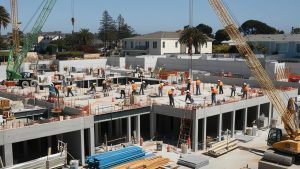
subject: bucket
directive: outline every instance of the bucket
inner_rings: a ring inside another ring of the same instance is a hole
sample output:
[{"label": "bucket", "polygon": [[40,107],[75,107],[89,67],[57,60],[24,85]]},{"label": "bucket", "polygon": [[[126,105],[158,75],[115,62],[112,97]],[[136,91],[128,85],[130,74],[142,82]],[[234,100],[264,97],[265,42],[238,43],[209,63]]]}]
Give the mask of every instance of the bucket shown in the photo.
[{"label": "bucket", "polygon": [[277,119],[274,119],[274,117],[271,121],[271,128],[276,128],[277,124]]},{"label": "bucket", "polygon": [[182,154],[186,154],[187,153],[188,145],[186,144],[181,144],[181,152]]},{"label": "bucket", "polygon": [[70,169],[78,169],[79,167],[79,161],[77,160],[71,160],[70,163]]}]

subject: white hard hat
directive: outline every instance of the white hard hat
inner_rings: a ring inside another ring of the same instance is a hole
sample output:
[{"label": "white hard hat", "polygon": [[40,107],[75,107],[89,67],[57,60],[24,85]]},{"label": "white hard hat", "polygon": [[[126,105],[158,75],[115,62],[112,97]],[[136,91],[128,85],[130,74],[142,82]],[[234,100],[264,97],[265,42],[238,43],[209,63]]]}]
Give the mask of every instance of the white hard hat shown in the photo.
[{"label": "white hard hat", "polygon": [[190,78],[187,79],[190,80]]},{"label": "white hard hat", "polygon": [[175,90],[175,87],[172,87],[171,90]]},{"label": "white hard hat", "polygon": [[187,94],[188,93],[191,91],[187,90]]},{"label": "white hard hat", "polygon": [[134,82],[134,80],[131,81]]},{"label": "white hard hat", "polygon": [[247,85],[245,82],[244,85]]},{"label": "white hard hat", "polygon": [[219,79],[218,81],[220,81]]},{"label": "white hard hat", "polygon": [[142,81],[142,83],[145,83],[145,81]]}]

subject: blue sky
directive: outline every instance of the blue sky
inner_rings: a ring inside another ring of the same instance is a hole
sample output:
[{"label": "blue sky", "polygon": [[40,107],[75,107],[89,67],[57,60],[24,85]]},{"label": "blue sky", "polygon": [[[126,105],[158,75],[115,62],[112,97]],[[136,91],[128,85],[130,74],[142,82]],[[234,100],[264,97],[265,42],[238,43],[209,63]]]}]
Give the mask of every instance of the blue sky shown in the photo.
[{"label": "blue sky", "polygon": [[[125,21],[135,29],[137,33],[143,34],[158,31],[174,31],[179,29],[188,24],[188,4],[189,0],[75,0],[75,6],[76,30],[83,28],[88,28],[93,32],[97,32],[102,14],[105,8],[115,20],[119,14],[123,15]],[[240,24],[249,19],[256,19],[265,22],[270,25],[286,32],[290,32],[292,26],[296,27],[300,27],[299,12],[300,0],[225,0]],[[51,31],[60,30],[63,32],[71,32],[72,28],[70,20],[71,16],[71,0],[58,0],[42,31]],[[204,23],[213,27],[214,32],[222,27],[212,9],[209,5],[207,0],[194,0],[194,18],[193,20],[194,26],[200,23]],[[26,25],[33,14],[40,4],[42,0],[19,0],[19,20],[22,22],[21,29]],[[0,0],[0,4],[10,10],[9,0]],[[10,26],[4,33],[10,31]]]}]

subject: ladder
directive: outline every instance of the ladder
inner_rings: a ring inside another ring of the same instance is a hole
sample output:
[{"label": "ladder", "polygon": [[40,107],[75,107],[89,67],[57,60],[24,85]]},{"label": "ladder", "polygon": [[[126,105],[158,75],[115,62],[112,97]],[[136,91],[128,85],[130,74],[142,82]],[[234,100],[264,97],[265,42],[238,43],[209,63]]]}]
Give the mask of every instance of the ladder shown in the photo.
[{"label": "ladder", "polygon": [[180,148],[181,144],[189,144],[190,142],[189,143],[191,129],[192,121],[191,119],[187,119],[186,117],[186,113],[184,111],[184,116],[185,117],[181,118],[181,122],[179,135],[177,147]]}]

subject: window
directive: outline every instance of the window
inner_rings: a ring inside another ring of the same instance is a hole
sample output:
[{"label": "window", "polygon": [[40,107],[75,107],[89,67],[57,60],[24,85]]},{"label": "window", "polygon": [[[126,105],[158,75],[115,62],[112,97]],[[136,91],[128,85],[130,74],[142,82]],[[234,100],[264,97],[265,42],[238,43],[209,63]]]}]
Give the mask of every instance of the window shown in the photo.
[{"label": "window", "polygon": [[146,48],[149,48],[149,41],[146,41],[145,46],[146,44]]},{"label": "window", "polygon": [[286,43],[277,43],[276,46],[276,50],[279,54],[286,53],[288,48],[288,44]]},{"label": "window", "polygon": [[135,47],[134,46],[133,41],[131,41],[131,48]]},{"label": "window", "polygon": [[165,48],[165,42],[163,42],[163,48]]},{"label": "window", "polygon": [[153,48],[156,49],[157,47],[157,42],[155,40],[153,43]]},{"label": "window", "polygon": [[175,48],[179,47],[178,46],[178,42],[175,42]]},{"label": "window", "polygon": [[296,52],[299,53],[300,53],[300,44],[296,44]]},{"label": "window", "polygon": [[124,41],[124,48],[127,48],[127,41]]}]

